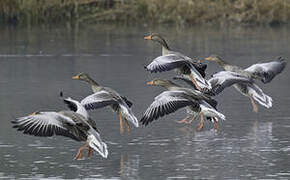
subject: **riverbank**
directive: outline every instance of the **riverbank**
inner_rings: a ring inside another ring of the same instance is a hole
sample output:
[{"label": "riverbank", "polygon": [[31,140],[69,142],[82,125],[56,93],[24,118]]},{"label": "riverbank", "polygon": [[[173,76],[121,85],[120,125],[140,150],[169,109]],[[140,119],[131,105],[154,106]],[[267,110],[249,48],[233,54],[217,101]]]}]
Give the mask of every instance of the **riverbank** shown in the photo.
[{"label": "riverbank", "polygon": [[257,0],[192,0],[106,0],[48,0],[27,0],[23,1],[19,0],[0,0],[0,24],[21,24],[26,25],[43,24],[67,22],[89,23],[110,22],[122,24],[168,24],[185,25],[208,24],[259,24],[268,25],[285,24],[289,23],[290,17],[290,1],[284,0],[265,0],[261,1]]}]

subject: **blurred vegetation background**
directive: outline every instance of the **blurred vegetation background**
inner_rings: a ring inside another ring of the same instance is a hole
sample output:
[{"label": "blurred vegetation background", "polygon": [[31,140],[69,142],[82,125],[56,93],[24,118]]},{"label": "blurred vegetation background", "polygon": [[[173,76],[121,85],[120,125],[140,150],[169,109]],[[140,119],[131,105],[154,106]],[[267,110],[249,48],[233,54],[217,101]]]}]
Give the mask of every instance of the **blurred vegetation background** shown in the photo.
[{"label": "blurred vegetation background", "polygon": [[0,24],[30,25],[69,22],[76,23],[88,23],[109,22],[123,24],[159,24],[164,23],[181,25],[206,24],[220,24],[227,23],[250,24],[261,24],[272,25],[289,23],[290,17],[290,0],[0,0]]}]

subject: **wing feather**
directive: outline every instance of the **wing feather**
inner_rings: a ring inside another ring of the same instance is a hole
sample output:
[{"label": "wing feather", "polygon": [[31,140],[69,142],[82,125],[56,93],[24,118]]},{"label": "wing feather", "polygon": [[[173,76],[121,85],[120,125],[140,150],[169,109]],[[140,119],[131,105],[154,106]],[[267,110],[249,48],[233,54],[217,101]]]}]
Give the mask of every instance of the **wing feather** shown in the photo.
[{"label": "wing feather", "polygon": [[210,90],[213,95],[216,95],[220,93],[226,88],[232,86],[233,84],[240,83],[252,83],[252,80],[249,78],[238,73],[227,71],[222,71],[213,75],[213,77],[207,81],[211,84],[211,90]]},{"label": "wing feather", "polygon": [[172,113],[176,111],[181,108],[191,105],[195,104],[197,103],[193,100],[189,98],[187,98],[183,91],[165,91],[156,97],[153,102],[147,109],[144,113],[143,116],[140,121],[143,125],[147,125],[154,120],[164,116],[164,115]]},{"label": "wing feather", "polygon": [[154,59],[149,65],[145,66],[145,70],[146,68],[148,71],[156,73],[156,72],[160,72],[174,70],[172,69],[178,68],[188,63],[188,61],[183,58],[183,57],[176,54],[170,54],[166,55],[160,56]]},{"label": "wing feather", "polygon": [[88,110],[96,109],[104,107],[110,105],[116,104],[117,102],[117,101],[109,92],[105,91],[102,91],[98,92],[88,96],[81,101],[81,104]]},{"label": "wing feather", "polygon": [[77,139],[74,135],[69,132],[69,129],[67,129],[67,126],[72,126],[76,124],[73,120],[67,117],[56,112],[39,112],[39,113],[35,115],[31,115],[23,117],[17,118],[15,120],[11,121],[14,125],[13,127],[18,129],[18,131],[23,131],[24,134],[28,134],[38,136],[47,136],[60,135],[72,138],[77,140]]},{"label": "wing feather", "polygon": [[251,66],[244,70],[251,73],[252,73],[253,77],[257,79],[259,79],[264,83],[269,83],[275,76],[283,71],[287,63],[286,60],[281,57],[280,56],[277,60],[263,63],[258,63]]}]

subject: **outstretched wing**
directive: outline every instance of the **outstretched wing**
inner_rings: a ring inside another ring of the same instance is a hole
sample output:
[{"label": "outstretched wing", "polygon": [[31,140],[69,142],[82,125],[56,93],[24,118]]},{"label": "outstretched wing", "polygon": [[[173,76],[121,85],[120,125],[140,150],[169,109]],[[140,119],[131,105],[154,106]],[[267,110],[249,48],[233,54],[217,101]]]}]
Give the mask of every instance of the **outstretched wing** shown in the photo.
[{"label": "outstretched wing", "polygon": [[233,84],[240,83],[251,83],[252,81],[251,79],[238,73],[227,71],[222,71],[213,75],[211,79],[210,79],[207,81],[211,84],[211,88],[210,90],[213,95],[216,95],[220,93],[226,88],[232,86]]},{"label": "outstretched wing", "polygon": [[174,112],[181,108],[191,105],[196,105],[195,101],[189,98],[187,98],[183,91],[166,91],[155,97],[155,98],[152,104],[148,107],[140,121],[143,125],[147,125],[154,120],[167,114],[173,113]]},{"label": "outstretched wing", "polygon": [[145,70],[146,68],[148,71],[156,73],[157,72],[169,71],[187,64],[188,62],[188,60],[185,60],[182,56],[175,54],[170,54],[166,55],[160,56],[154,59],[149,65],[145,66]]},{"label": "outstretched wing", "polygon": [[28,134],[38,136],[47,136],[60,135],[72,138],[76,140],[79,140],[66,128],[69,126],[74,126],[76,123],[71,119],[67,117],[56,112],[40,112],[36,114],[18,118],[14,119],[16,120],[10,121],[14,124],[13,128],[17,128],[19,132],[20,131],[23,131],[24,134]]},{"label": "outstretched wing", "polygon": [[277,60],[264,63],[258,63],[251,66],[244,70],[252,73],[253,77],[257,79],[259,79],[264,83],[269,83],[275,76],[283,71],[287,63],[286,60],[281,57],[280,56]]},{"label": "outstretched wing", "polygon": [[175,68],[188,67],[189,69],[194,68],[202,78],[206,77],[205,76],[205,71],[208,65],[196,62],[192,62],[194,61],[188,57],[182,55],[178,53],[174,53],[176,54],[171,54],[160,56],[154,59],[149,65],[145,66],[145,69],[151,72],[155,72],[153,73],[160,72],[169,71],[175,69]]},{"label": "outstretched wing", "polygon": [[96,109],[104,107],[109,105],[113,105],[117,103],[117,101],[115,97],[110,93],[107,91],[105,91],[103,90],[88,96],[81,101],[81,104],[88,110]]}]

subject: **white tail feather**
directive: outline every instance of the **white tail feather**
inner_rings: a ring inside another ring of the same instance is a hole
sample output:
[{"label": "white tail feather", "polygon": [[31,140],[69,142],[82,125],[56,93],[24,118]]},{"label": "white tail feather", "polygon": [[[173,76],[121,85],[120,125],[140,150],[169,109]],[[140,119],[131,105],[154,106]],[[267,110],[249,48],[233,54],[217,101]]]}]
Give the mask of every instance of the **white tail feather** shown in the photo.
[{"label": "white tail feather", "polygon": [[267,108],[273,107],[272,106],[272,101],[273,101],[271,97],[265,94],[257,85],[253,84],[253,86],[248,86],[248,89],[249,95],[253,97],[253,99],[261,105]]},{"label": "white tail feather", "polygon": [[92,148],[99,153],[102,157],[107,158],[108,154],[107,145],[103,142],[99,140],[98,139],[97,137],[92,134],[88,136],[87,139],[88,142],[90,147]]},{"label": "white tail feather", "polygon": [[226,119],[225,115],[224,115],[216,110],[212,107],[206,103],[207,104],[203,103],[199,106],[201,107],[201,112],[204,113],[205,116],[210,117],[215,117],[223,120],[227,120]]},{"label": "white tail feather", "polygon": [[122,105],[120,105],[121,111],[122,116],[132,123],[133,123],[135,127],[139,127],[139,123],[137,118],[135,116],[130,108],[126,106]]}]

